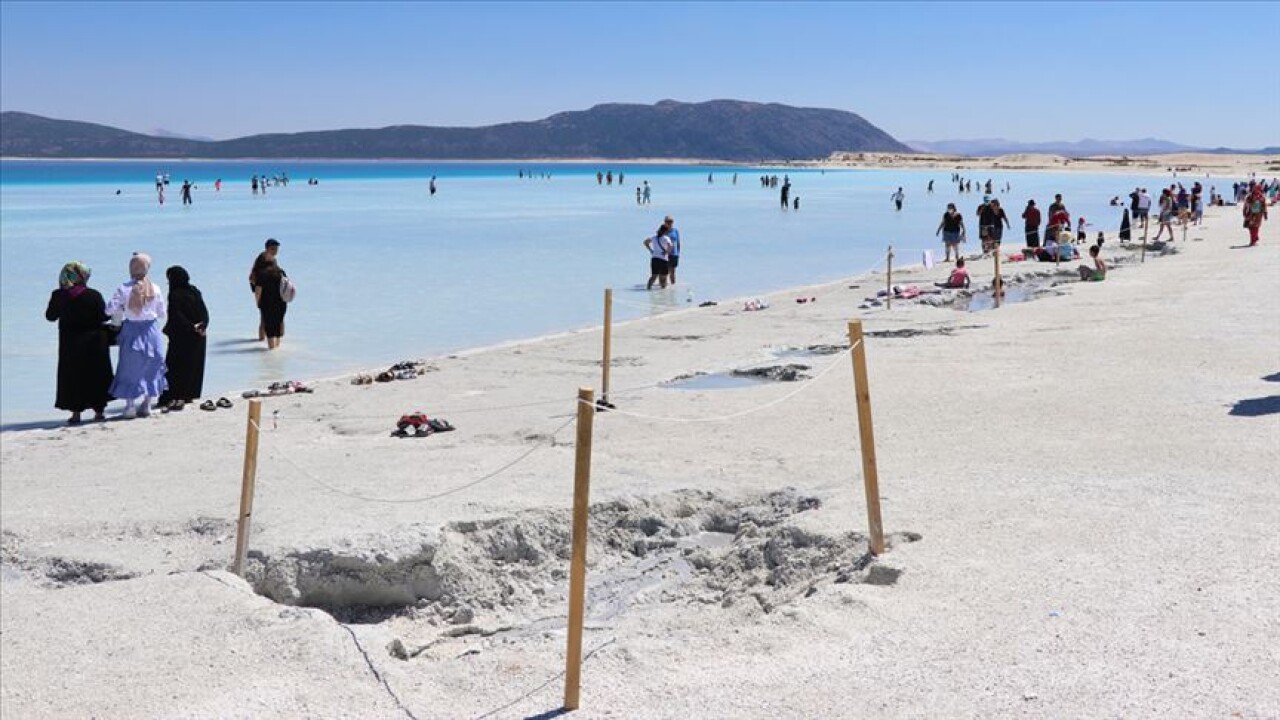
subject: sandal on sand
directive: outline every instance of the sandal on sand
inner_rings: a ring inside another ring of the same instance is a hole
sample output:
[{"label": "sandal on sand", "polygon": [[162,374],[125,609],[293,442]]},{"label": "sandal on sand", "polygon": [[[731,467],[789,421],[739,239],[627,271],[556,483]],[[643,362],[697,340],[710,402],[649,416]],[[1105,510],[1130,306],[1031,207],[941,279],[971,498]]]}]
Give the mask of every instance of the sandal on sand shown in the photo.
[{"label": "sandal on sand", "polygon": [[230,408],[233,406],[231,401],[223,396],[216,401],[216,406],[223,408]]},{"label": "sandal on sand", "polygon": [[419,375],[417,370],[413,368],[406,368],[395,371],[394,376],[396,380],[403,380],[416,379]]},{"label": "sandal on sand", "polygon": [[[242,393],[242,398],[247,399],[259,397],[262,395],[261,391],[255,389],[253,390],[247,390]],[[202,409],[203,409],[203,404],[201,405]]]},{"label": "sandal on sand", "polygon": [[367,374],[360,374],[351,379],[351,384],[356,385],[367,385],[373,383],[373,377]]},{"label": "sandal on sand", "polygon": [[213,400],[206,400],[199,406],[201,410],[210,411],[216,411],[216,406]]},{"label": "sandal on sand", "polygon": [[378,374],[374,379],[378,382],[388,382],[392,381],[396,379],[392,373],[388,371],[383,371]]},{"label": "sandal on sand", "polygon": [[457,429],[446,420],[435,418],[427,420],[427,424],[430,429],[435,432],[447,432]]}]

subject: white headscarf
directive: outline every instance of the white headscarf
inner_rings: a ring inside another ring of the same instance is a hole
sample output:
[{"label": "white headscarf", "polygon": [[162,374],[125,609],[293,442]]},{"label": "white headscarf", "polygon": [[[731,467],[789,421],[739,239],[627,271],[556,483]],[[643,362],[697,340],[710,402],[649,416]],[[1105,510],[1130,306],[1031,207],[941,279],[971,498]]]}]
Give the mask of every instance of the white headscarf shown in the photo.
[{"label": "white headscarf", "polygon": [[144,307],[158,295],[158,288],[149,279],[148,274],[152,259],[144,253],[135,253],[132,257],[129,264],[130,274],[134,284],[129,296],[128,309],[135,313],[140,313]]}]

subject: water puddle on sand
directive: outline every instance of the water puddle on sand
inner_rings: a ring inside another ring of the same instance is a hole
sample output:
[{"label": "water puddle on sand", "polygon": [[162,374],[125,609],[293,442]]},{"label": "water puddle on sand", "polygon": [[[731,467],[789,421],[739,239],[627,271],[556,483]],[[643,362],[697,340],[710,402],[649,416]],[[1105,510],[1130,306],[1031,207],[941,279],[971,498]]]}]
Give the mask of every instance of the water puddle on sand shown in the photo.
[{"label": "water puddle on sand", "polygon": [[[993,294],[989,291],[985,291],[966,298],[958,298],[952,307],[958,311],[976,312],[994,309],[995,305]],[[1024,302],[1036,299],[1046,288],[1030,285],[1008,287],[1002,300],[1001,305]]]},{"label": "water puddle on sand", "polygon": [[664,387],[681,390],[694,391],[737,389],[760,386],[771,381],[762,378],[738,376],[727,372],[708,374],[704,373],[673,380],[663,384]]}]

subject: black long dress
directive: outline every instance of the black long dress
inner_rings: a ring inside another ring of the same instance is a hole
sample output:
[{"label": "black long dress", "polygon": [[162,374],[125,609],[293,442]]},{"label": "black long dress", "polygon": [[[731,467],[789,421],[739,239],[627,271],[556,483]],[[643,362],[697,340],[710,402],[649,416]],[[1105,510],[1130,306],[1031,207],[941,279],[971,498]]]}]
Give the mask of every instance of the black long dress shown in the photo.
[{"label": "black long dress", "polygon": [[100,293],[90,288],[84,288],[75,297],[69,290],[61,289],[53,291],[46,312],[46,320],[59,322],[59,351],[55,408],[77,413],[89,409],[100,411],[112,399],[108,391],[113,379],[108,337],[104,323],[107,319],[104,300]]},{"label": "black long dress", "polygon": [[207,337],[196,330],[197,325],[206,329],[209,321],[208,311],[198,288],[189,284],[189,279],[184,270],[180,275],[169,272],[168,317],[163,331],[169,338],[166,359],[168,390],[160,400],[162,405],[177,399],[187,402],[200,398],[202,394],[207,344]]},{"label": "black long dress", "polygon": [[257,286],[261,291],[260,299],[258,305],[265,334],[268,338],[276,338],[283,337],[284,331],[283,327],[287,306],[280,294],[280,287],[283,274],[278,271],[273,272],[268,270],[259,274]]}]

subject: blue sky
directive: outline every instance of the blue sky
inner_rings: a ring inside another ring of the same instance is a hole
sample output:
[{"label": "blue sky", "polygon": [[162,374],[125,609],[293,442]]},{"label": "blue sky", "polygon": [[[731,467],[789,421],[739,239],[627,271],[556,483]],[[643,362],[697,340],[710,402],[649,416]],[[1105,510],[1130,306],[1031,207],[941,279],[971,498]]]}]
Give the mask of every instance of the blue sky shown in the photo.
[{"label": "blue sky", "polygon": [[1275,72],[1275,49],[1280,46],[1280,2],[1224,3],[665,3],[345,3],[267,2],[28,3],[0,1],[0,107],[148,132],[158,128],[219,138],[258,133],[410,124],[471,125],[531,119],[599,103],[730,98],[853,110],[902,140],[1001,137],[1024,141],[1157,137],[1194,145],[1249,147],[1280,144],[1280,83]]}]

